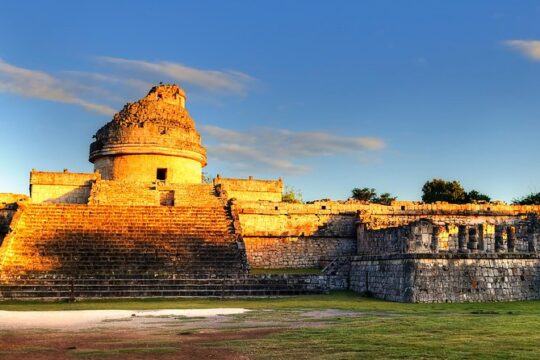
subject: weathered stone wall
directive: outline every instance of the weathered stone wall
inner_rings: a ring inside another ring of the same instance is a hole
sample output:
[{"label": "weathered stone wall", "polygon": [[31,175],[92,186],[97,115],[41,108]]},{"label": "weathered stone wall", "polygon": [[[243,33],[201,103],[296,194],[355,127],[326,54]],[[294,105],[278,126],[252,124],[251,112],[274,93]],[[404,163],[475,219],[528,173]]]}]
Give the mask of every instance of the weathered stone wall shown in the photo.
[{"label": "weathered stone wall", "polygon": [[175,183],[201,183],[202,167],[200,161],[185,157],[154,154],[132,154],[130,155],[118,155],[98,158],[94,162],[95,169],[101,174],[104,179],[148,183],[156,181],[157,169],[166,169],[166,175],[167,181]]},{"label": "weathered stone wall", "polygon": [[151,185],[147,184],[120,181],[98,180],[92,187],[88,203],[94,205],[102,204],[103,205],[107,204],[108,205],[159,205],[159,194]]},{"label": "weathered stone wall", "polygon": [[196,130],[194,122],[185,108],[185,92],[176,85],[160,85],[151,89],[147,96],[135,102],[126,104],[120,112],[114,115],[113,120],[98,130],[95,136],[95,141],[91,144],[89,160],[94,164],[95,170],[100,172],[103,178],[107,180],[118,180],[147,183],[158,180],[157,169],[166,169],[166,180],[172,183],[201,183],[201,170],[206,164],[206,150],[200,143],[200,135]]},{"label": "weathered stone wall", "polygon": [[350,278],[350,289],[356,292],[382,299],[390,301],[406,302],[410,302],[412,298],[412,282],[410,278],[413,273],[414,261],[400,257],[365,257],[354,257],[351,263],[349,278]]},{"label": "weathered stone wall", "polygon": [[540,299],[540,257],[535,254],[485,254],[439,255],[417,254],[415,255],[385,256],[376,257],[372,256],[355,257],[351,263],[350,286],[352,290],[362,293],[368,293],[376,297],[387,300],[405,302],[445,302],[510,301],[536,299]]},{"label": "weathered stone wall", "polygon": [[92,185],[96,180],[100,179],[99,173],[71,173],[66,171],[62,172],[44,172],[32,170],[30,174],[30,189],[31,201],[34,203],[64,203],[83,204],[87,203]]},{"label": "weathered stone wall", "polygon": [[540,231],[534,213],[524,216],[499,216],[476,218],[461,218],[461,224],[454,219],[444,223],[442,216],[438,218],[436,222],[430,219],[419,220],[406,225],[370,230],[366,224],[359,224],[357,232],[359,254],[368,254],[372,255],[406,253],[429,253],[448,252],[455,253],[480,252],[484,253],[495,252],[527,252],[534,251],[539,248]]},{"label": "weathered stone wall", "polygon": [[253,268],[297,268],[322,267],[329,261],[336,257],[354,255],[356,251],[356,237],[355,232],[356,210],[349,205],[343,206],[337,203],[298,204],[232,201],[232,209],[238,216],[249,262]]},{"label": "weathered stone wall", "polygon": [[282,202],[283,183],[281,179],[277,180],[256,180],[251,177],[247,179],[242,179],[222,178],[218,175],[214,180],[214,184],[220,193],[223,193],[226,197],[230,199],[234,198],[243,201],[261,201]]},{"label": "weathered stone wall", "polygon": [[18,207],[18,203],[26,203],[29,199],[28,195],[9,193],[0,193],[0,247],[3,240],[9,231],[11,222],[14,215]]},{"label": "weathered stone wall", "polygon": [[202,184],[179,184],[157,183],[135,183],[127,181],[118,181],[100,180],[93,184],[89,200],[89,204],[114,205],[136,205],[155,206],[160,205],[169,206],[190,205],[201,206],[205,205],[212,206],[221,203],[219,198],[214,193],[214,189],[212,185]]},{"label": "weathered stone wall", "polygon": [[249,262],[252,267],[257,268],[318,268],[322,267],[333,258],[341,256],[347,256],[355,253],[354,239],[348,238],[292,237],[244,237],[244,241]]}]

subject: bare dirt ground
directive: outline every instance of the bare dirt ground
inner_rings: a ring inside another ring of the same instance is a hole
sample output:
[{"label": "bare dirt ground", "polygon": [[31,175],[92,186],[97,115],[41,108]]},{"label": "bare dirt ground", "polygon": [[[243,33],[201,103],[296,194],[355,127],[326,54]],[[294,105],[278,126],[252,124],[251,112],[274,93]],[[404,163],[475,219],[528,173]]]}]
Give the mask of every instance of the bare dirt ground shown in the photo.
[{"label": "bare dirt ground", "polygon": [[227,341],[257,339],[278,332],[293,328],[322,326],[326,317],[353,316],[354,313],[332,310],[305,312],[300,311],[280,312],[278,317],[273,310],[262,310],[246,311],[242,309],[205,309],[200,310],[118,311],[100,310],[37,312],[0,312],[0,358],[10,360],[37,359],[112,359],[250,359],[243,353],[223,347]]}]

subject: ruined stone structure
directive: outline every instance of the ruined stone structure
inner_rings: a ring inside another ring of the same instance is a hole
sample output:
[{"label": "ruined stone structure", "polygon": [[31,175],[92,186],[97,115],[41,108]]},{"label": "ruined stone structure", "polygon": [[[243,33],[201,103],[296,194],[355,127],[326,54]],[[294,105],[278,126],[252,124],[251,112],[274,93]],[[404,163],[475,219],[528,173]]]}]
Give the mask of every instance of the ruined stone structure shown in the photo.
[{"label": "ruined stone structure", "polygon": [[152,88],[146,97],[134,103],[129,103],[107,124],[97,131],[94,142],[90,146],[90,161],[105,180],[123,180],[133,182],[149,183],[157,179],[173,183],[201,183],[201,170],[206,164],[206,149],[200,145],[200,136],[196,130],[194,122],[185,108],[186,94],[176,85],[163,85]]},{"label": "ruined stone structure", "polygon": [[[540,298],[540,231],[538,206],[511,206],[493,203],[460,205],[399,202],[386,206],[353,201],[322,201],[305,204],[282,203],[283,181],[277,180],[237,179],[217,177],[212,184],[201,184],[202,169],[206,164],[206,153],[194,124],[185,107],[186,94],[174,84],[154,87],[142,100],[127,105],[97,132],[90,148],[90,159],[96,169],[94,173],[46,172],[33,170],[30,174],[30,197],[14,194],[0,194],[0,298],[144,297],[163,296],[266,296],[324,292],[330,289],[348,289],[392,301],[419,302],[503,301]],[[320,268],[322,275],[253,275],[249,269],[296,268]]]}]

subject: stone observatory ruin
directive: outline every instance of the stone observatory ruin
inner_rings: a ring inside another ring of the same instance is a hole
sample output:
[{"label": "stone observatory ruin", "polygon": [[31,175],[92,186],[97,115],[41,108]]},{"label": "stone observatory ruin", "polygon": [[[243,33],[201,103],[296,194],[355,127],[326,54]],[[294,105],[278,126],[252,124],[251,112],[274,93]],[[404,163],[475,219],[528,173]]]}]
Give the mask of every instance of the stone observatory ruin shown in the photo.
[{"label": "stone observatory ruin", "polygon": [[[90,147],[89,159],[94,165],[94,173],[50,172],[32,170],[30,174],[30,196],[0,193],[0,299],[27,298],[41,299],[123,297],[195,297],[270,296],[324,293],[334,289],[348,289],[391,301],[422,302],[504,301],[540,298],[540,243],[539,206],[512,206],[492,203],[456,205],[395,201],[388,206],[355,201],[320,201],[304,204],[282,202],[283,180],[234,179],[218,177],[210,184],[202,183],[202,170],[207,163],[206,150],[186,107],[186,93],[176,85],[160,85],[151,89],[147,96],[133,103],[129,103],[96,133]],[[319,268],[316,274],[270,274],[252,269]]]}]

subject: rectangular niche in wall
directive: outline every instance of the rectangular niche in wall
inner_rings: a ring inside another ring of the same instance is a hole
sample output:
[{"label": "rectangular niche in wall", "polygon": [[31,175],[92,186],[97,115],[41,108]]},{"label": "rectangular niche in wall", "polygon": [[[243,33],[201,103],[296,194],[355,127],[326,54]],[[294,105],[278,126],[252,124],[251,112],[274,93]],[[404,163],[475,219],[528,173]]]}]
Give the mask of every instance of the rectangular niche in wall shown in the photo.
[{"label": "rectangular niche in wall", "polygon": [[174,191],[161,191],[159,192],[160,200],[160,205],[163,206],[174,206]]},{"label": "rectangular niche in wall", "polygon": [[161,181],[165,181],[167,178],[167,168],[158,168],[156,174],[156,180]]}]

